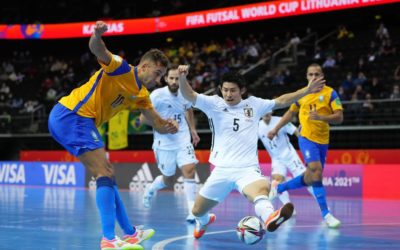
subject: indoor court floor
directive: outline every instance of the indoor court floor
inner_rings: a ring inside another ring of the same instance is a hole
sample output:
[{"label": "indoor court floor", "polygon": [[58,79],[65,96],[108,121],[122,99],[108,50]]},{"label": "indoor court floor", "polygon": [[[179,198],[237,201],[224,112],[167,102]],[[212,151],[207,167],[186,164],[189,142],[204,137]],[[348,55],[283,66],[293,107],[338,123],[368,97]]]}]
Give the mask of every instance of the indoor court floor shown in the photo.
[{"label": "indoor court floor", "polygon": [[[143,244],[145,249],[160,250],[202,250],[227,249],[231,250],[244,249],[306,250],[361,249],[400,249],[400,200],[372,200],[328,198],[329,205],[334,215],[342,221],[342,227],[338,229],[329,229],[322,222],[317,204],[311,197],[301,196],[291,197],[296,209],[297,215],[283,225],[275,233],[267,233],[261,242],[250,247],[238,241],[235,231],[236,223],[245,215],[254,215],[253,207],[247,200],[237,193],[233,193],[222,203],[213,210],[217,216],[217,220],[200,240],[195,240],[192,236],[194,226],[186,222],[186,201],[183,193],[161,192],[154,198],[152,209],[144,209],[141,202],[141,193],[137,192],[122,191],[121,195],[129,215],[134,224],[154,228],[156,232],[155,236]],[[95,190],[64,188],[46,188],[15,186],[0,186],[0,250],[22,249],[27,250],[59,250],[98,249],[101,235],[95,200]],[[121,232],[118,228],[117,233]]]}]

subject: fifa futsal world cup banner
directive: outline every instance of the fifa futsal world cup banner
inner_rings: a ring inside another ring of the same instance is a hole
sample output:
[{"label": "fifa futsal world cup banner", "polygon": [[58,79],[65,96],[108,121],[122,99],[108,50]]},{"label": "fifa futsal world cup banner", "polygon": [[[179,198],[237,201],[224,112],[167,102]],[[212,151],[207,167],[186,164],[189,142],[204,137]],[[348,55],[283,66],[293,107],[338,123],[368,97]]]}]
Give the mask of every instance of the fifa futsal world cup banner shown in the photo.
[{"label": "fifa futsal world cup banner", "polygon": [[[311,14],[334,11],[366,7],[387,4],[392,4],[398,2],[398,0],[281,0],[277,1],[268,1],[231,7],[214,9],[153,18],[146,18],[115,20],[107,20],[108,30],[104,35],[108,36],[131,35],[140,34],[148,34],[214,26],[256,21],[300,15]],[[50,24],[35,23],[31,24],[0,24],[0,39],[57,39],[68,38],[89,37],[94,31],[95,21],[89,22]]]}]

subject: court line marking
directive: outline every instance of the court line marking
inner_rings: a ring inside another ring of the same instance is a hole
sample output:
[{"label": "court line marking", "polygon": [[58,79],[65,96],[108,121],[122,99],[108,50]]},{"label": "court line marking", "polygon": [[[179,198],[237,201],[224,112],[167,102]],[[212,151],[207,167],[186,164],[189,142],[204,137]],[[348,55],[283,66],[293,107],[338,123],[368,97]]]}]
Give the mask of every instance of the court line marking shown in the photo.
[{"label": "court line marking", "polygon": [[[152,250],[164,250],[164,247],[169,244],[175,241],[192,238],[194,238],[193,235],[185,235],[183,236],[179,236],[170,238],[160,241],[153,245]],[[343,224],[342,227],[346,227],[365,226],[400,226],[400,223],[367,223],[365,224]],[[234,232],[237,230],[225,230],[221,231],[216,231],[203,234],[205,235],[221,234],[225,233]],[[302,225],[294,226],[291,228],[307,228],[316,227],[319,225],[317,224],[313,225]],[[332,230],[336,230],[338,229],[334,229]]]}]

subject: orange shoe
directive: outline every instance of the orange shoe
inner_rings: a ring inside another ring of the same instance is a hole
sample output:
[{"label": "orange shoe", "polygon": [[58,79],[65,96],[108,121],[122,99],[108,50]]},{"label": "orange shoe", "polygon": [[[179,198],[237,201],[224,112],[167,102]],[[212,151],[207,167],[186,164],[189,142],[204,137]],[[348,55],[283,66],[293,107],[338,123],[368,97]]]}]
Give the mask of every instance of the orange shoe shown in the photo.
[{"label": "orange shoe", "polygon": [[109,240],[103,237],[101,241],[100,246],[101,250],[143,250],[143,247],[137,244],[131,244],[127,242],[123,241],[117,237],[115,239],[111,240]]},{"label": "orange shoe", "polygon": [[194,231],[194,237],[197,239],[201,238],[204,234],[208,226],[209,225],[215,222],[216,218],[216,215],[212,213],[210,213],[209,216],[209,220],[207,224],[203,225],[200,224],[199,221],[196,220],[196,225]]},{"label": "orange shoe", "polygon": [[293,213],[294,209],[294,207],[292,203],[288,203],[284,205],[280,208],[280,209],[273,212],[269,217],[265,223],[267,231],[272,232],[276,230],[280,225],[291,217]]}]

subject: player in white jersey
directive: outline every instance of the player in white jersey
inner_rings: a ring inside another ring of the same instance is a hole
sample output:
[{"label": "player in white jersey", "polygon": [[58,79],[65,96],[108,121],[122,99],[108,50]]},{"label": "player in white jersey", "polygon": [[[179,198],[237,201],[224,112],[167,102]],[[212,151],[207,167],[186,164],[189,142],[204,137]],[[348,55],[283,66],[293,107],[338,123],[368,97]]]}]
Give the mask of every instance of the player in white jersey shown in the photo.
[{"label": "player in white jersey", "polygon": [[[158,167],[162,174],[156,177],[154,181],[147,187],[143,196],[143,205],[147,208],[151,207],[151,199],[157,191],[166,187],[173,185],[175,172],[177,166],[181,169],[184,180],[184,191],[187,199],[188,213],[186,220],[191,223],[195,223],[195,219],[191,212],[193,207],[197,189],[197,185],[195,179],[195,165],[199,162],[196,158],[193,146],[190,139],[193,138],[193,144],[196,146],[200,140],[195,127],[192,107],[191,103],[184,99],[179,91],[179,86],[178,77],[179,79],[178,69],[175,67],[168,70],[164,79],[168,85],[155,90],[151,93],[150,97],[154,107],[161,117],[173,119],[179,124],[179,131],[175,134],[161,134],[154,130],[153,150],[156,158]],[[143,115],[141,120],[145,122]]]},{"label": "player in white jersey", "polygon": [[292,93],[283,95],[273,100],[267,100],[251,96],[246,99],[241,99],[245,91],[245,80],[239,73],[229,72],[224,75],[219,86],[223,97],[216,96],[208,96],[196,93],[187,82],[188,65],[178,66],[180,90],[185,99],[204,112],[208,117],[213,138],[209,161],[215,168],[198,194],[192,212],[196,218],[196,226],[194,232],[194,238],[200,238],[205,232],[208,225],[214,222],[216,218],[215,214],[210,214],[209,210],[225,199],[230,192],[235,189],[244,195],[249,201],[254,203],[256,213],[265,224],[266,230],[271,232],[276,230],[282,223],[291,217],[294,208],[291,203],[286,204],[276,212],[268,198],[270,185],[259,169],[259,165],[257,149],[258,133],[258,123],[262,116],[274,109],[286,107],[309,93],[318,92],[323,86],[324,81],[322,78],[311,81],[307,87]]},{"label": "player in white jersey", "polygon": [[[286,124],[271,141],[267,136],[268,134],[282,118],[277,116],[272,116],[272,111],[263,116],[262,120],[259,121],[258,136],[271,157],[271,169],[272,167],[271,175],[272,179],[280,183],[284,182],[287,175],[287,169],[295,177],[305,173],[306,168],[290,141],[288,135],[299,135],[297,128],[290,122]],[[285,204],[290,202],[289,194],[286,190],[278,196],[281,202]],[[308,188],[309,191],[313,196],[311,188]]]}]

